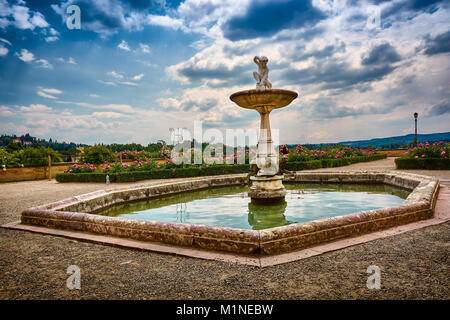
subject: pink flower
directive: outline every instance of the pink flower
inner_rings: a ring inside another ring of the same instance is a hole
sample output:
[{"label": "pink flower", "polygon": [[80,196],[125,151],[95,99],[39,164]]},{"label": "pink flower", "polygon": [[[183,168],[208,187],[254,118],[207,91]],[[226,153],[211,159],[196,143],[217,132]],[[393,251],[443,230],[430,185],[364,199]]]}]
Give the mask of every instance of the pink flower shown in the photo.
[{"label": "pink flower", "polygon": [[416,158],[418,158],[417,154],[414,158],[418,159]]},{"label": "pink flower", "polygon": [[440,155],[444,157],[446,154],[445,150],[444,152],[443,150],[442,153]]},{"label": "pink flower", "polygon": [[158,169],[161,167],[157,164],[156,167]]},{"label": "pink flower", "polygon": [[421,157],[424,158],[427,156],[424,154],[423,153]]}]

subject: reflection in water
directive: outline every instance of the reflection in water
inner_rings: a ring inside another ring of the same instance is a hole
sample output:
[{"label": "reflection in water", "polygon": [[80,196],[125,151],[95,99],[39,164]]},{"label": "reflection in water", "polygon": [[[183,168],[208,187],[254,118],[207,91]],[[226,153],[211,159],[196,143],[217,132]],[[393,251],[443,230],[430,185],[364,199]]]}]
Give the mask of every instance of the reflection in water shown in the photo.
[{"label": "reflection in water", "polygon": [[259,230],[269,228],[276,226],[281,226],[286,225],[291,223],[286,218],[284,214],[287,206],[287,202],[285,201],[276,204],[272,203],[266,204],[256,203],[251,200],[248,204],[248,222],[251,227],[255,230]]},{"label": "reflection in water", "polygon": [[175,205],[176,215],[176,221],[174,222],[182,223],[186,223],[188,220],[189,222],[189,211],[187,211],[187,204],[185,203],[180,203]]},{"label": "reflection in water", "polygon": [[202,190],[160,197],[143,201],[126,203],[102,210],[98,214],[123,217],[133,219],[208,225],[258,230],[330,217],[349,214],[356,212],[400,205],[410,192],[386,185],[330,184],[286,184],[287,194],[284,202],[276,204],[263,204],[253,203],[247,194],[248,188],[244,186],[239,186]]}]

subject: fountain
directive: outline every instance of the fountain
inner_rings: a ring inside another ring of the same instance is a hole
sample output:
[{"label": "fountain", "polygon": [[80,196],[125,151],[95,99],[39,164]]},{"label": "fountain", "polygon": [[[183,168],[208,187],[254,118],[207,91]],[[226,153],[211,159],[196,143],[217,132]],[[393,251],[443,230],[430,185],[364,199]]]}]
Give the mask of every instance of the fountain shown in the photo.
[{"label": "fountain", "polygon": [[272,89],[272,85],[268,79],[269,70],[267,66],[268,59],[263,56],[261,57],[255,56],[254,61],[258,66],[258,72],[253,73],[256,82],[256,89],[241,91],[234,93],[229,98],[240,107],[248,109],[253,109],[259,112],[261,119],[256,160],[256,164],[259,170],[256,176],[249,177],[252,183],[249,193],[249,197],[254,201],[273,202],[283,201],[286,193],[286,191],[282,183],[283,176],[277,174],[279,170],[278,154],[274,149],[271,133],[269,115],[272,110],[288,106],[298,95],[297,93],[292,91],[279,89]]},{"label": "fountain", "polygon": [[[436,178],[397,171],[385,171],[291,172],[284,175],[279,174],[278,154],[274,150],[270,126],[269,115],[272,110],[288,106],[297,96],[296,92],[272,88],[268,78],[267,57],[254,57],[260,69],[253,74],[257,82],[256,89],[237,92],[230,96],[231,100],[241,107],[258,111],[261,119],[256,165],[259,170],[251,179],[252,185],[247,194],[247,177],[243,174],[232,174],[184,179],[164,183],[136,184],[120,188],[108,188],[27,209],[22,212],[21,221],[10,223],[6,227],[21,230],[26,230],[148,250],[153,250],[197,257],[204,257],[228,261],[230,256],[216,253],[204,255],[197,250],[186,252],[182,247],[222,251],[243,255],[247,261],[249,253],[261,258],[256,265],[263,266],[263,255],[276,255],[350,237],[385,229],[433,217],[440,183]],[[351,190],[357,184],[363,186]]]}]

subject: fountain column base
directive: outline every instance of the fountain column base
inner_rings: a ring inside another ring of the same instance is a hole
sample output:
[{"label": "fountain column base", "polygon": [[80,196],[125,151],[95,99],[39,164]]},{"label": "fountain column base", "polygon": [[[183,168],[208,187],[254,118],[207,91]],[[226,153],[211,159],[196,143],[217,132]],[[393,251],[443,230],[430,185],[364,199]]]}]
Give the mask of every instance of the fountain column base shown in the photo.
[{"label": "fountain column base", "polygon": [[252,185],[248,193],[249,196],[252,200],[270,202],[274,202],[284,200],[286,194],[286,190],[282,183],[283,176],[279,175],[273,176],[251,176],[250,179],[252,181]]}]

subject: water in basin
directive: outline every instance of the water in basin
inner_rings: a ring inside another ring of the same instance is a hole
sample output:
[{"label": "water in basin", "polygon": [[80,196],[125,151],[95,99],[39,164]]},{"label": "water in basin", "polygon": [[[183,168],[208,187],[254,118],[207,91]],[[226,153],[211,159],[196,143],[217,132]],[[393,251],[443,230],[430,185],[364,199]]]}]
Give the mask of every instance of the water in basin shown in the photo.
[{"label": "water in basin", "polygon": [[337,216],[386,207],[399,206],[408,195],[409,191],[386,185],[330,184],[286,184],[287,193],[285,202],[276,204],[256,204],[251,202],[247,195],[248,187],[238,186],[195,191],[168,196],[144,201],[132,202],[114,206],[98,212],[96,214],[133,219],[167,222],[197,224],[257,230]]}]

